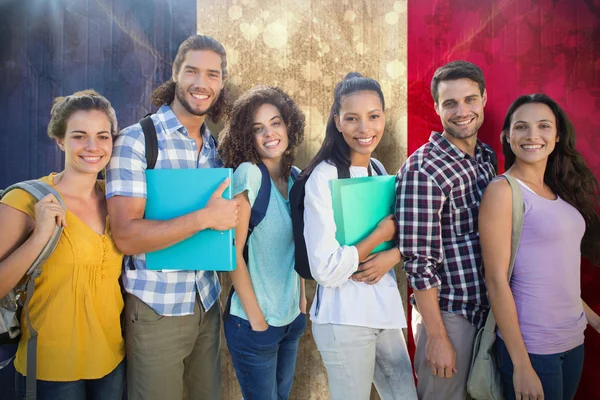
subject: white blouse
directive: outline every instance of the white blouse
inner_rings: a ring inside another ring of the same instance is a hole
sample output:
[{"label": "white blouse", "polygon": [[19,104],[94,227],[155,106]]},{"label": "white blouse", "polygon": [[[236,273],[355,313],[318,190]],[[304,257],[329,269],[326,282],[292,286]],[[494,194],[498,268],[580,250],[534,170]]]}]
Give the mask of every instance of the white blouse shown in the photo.
[{"label": "white blouse", "polygon": [[[322,161],[313,171],[307,181],[305,189],[304,233],[311,273],[319,285],[310,312],[312,323],[326,324],[324,323],[360,326],[381,329],[394,329],[407,327],[402,301],[395,278],[388,272],[375,286],[349,279],[358,268],[358,252],[355,246],[340,246],[335,236],[336,230],[334,219],[330,186],[329,180],[338,178],[336,167]],[[350,166],[350,177],[368,177],[368,168]]]}]

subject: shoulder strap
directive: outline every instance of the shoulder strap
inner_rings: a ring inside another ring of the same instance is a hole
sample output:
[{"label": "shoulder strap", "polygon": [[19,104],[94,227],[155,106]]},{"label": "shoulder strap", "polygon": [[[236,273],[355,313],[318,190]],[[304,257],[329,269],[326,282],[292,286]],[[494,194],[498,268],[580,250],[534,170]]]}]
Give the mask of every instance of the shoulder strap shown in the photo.
[{"label": "shoulder strap", "polygon": [[[35,400],[36,396],[37,358],[37,339],[38,333],[31,324],[28,306],[31,299],[34,293],[36,279],[41,273],[41,267],[56,248],[62,234],[64,228],[56,226],[54,230],[53,234],[33,263],[27,272],[28,277],[27,282],[27,297],[24,305],[24,309],[28,327],[30,333],[30,337],[27,343],[27,359],[26,400]],[[38,201],[49,194],[53,194],[58,201],[62,208],[66,211],[66,206],[62,198],[56,190],[50,185],[40,180],[31,180],[12,185],[3,192],[3,195],[12,190],[16,189],[20,189],[25,191],[31,195]]]},{"label": "shoulder strap", "polygon": [[[524,208],[523,198],[520,186],[516,179],[514,177],[506,175],[499,175],[507,180],[511,188],[512,194],[512,219],[511,242],[511,252],[507,279],[510,281],[514,267],[516,256],[518,250],[523,228]],[[492,311],[490,310],[484,328],[488,333],[493,334],[496,327],[496,321]]]},{"label": "shoulder strap", "polygon": [[375,169],[376,174],[379,175],[384,175],[384,170],[380,161],[373,158],[371,158],[370,163],[371,166],[374,171]]},{"label": "shoulder strap", "polygon": [[301,171],[298,167],[294,166],[292,166],[291,171],[291,176],[293,181],[295,182],[298,178],[301,172]]},{"label": "shoulder strap", "polygon": [[[32,196],[38,201],[49,194],[53,194],[65,212],[66,210],[66,206],[60,194],[50,185],[38,179],[20,182],[10,186],[5,190],[3,191],[3,195],[14,189],[20,189],[26,192]],[[63,228],[56,226],[52,236],[28,270],[26,275],[39,276],[39,270],[41,266],[52,252],[53,252],[62,234]]]},{"label": "shoulder strap", "polygon": [[[243,257],[246,262],[248,262],[248,241],[254,229],[264,218],[269,204],[271,188],[271,182],[269,173],[267,167],[262,163],[256,164],[261,172],[261,184],[256,198],[251,210],[251,212],[246,240],[243,251]],[[226,321],[230,313],[231,302],[235,289],[232,283],[226,302],[222,317],[223,321]]]},{"label": "shoulder strap", "polygon": [[146,157],[147,169],[154,169],[158,156],[158,142],[156,129],[150,115],[148,115],[139,121],[143,131],[145,139],[145,151]]},{"label": "shoulder strap", "polygon": [[345,179],[350,178],[350,172],[349,168],[347,168],[336,165],[336,167],[338,175],[338,179]]},{"label": "shoulder strap", "polygon": [[[378,175],[383,175],[383,171],[381,167],[381,165],[379,161],[372,158],[371,157],[369,168],[369,176],[371,176],[372,175],[370,169],[372,168],[377,174]],[[335,165],[338,173],[338,179],[345,179],[350,178],[350,172],[349,168],[346,168]]]},{"label": "shoulder strap", "polygon": [[251,211],[251,214],[249,224],[249,233],[251,233],[256,226],[264,219],[269,203],[271,188],[271,179],[267,167],[262,163],[257,165],[261,172],[261,185]]},{"label": "shoulder strap", "polygon": [[512,220],[511,243],[511,254],[508,272],[508,280],[510,281],[512,274],[517,253],[522,233],[524,213],[524,207],[523,198],[520,186],[516,179],[514,177],[507,175],[501,175],[506,178],[512,190]]},{"label": "shoulder strap", "polygon": [[[490,158],[491,158],[491,162],[493,166],[494,170],[497,175],[498,171],[498,159],[495,151],[492,148],[492,152]],[[511,186],[512,188],[512,183]],[[510,181],[509,182],[510,184]],[[520,188],[519,189],[520,191]]]}]

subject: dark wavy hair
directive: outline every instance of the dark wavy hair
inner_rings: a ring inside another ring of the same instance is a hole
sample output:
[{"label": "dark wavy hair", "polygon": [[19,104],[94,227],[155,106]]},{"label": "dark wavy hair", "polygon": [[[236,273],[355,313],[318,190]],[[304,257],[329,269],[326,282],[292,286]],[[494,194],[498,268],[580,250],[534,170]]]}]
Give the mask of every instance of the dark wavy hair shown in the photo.
[{"label": "dark wavy hair", "polygon": [[234,104],[232,111],[222,134],[219,147],[219,154],[226,167],[237,168],[242,162],[251,162],[256,165],[262,162],[256,148],[255,136],[252,130],[255,112],[264,104],[271,104],[279,110],[287,129],[288,141],[288,146],[282,158],[282,173],[285,178],[289,177],[292,166],[295,160],[295,151],[304,139],[305,117],[290,96],[278,87],[260,85],[252,88],[239,97]]},{"label": "dark wavy hair", "polygon": [[547,105],[552,111],[556,119],[557,134],[559,139],[553,152],[549,155],[544,177],[544,183],[555,193],[579,211],[582,215],[586,224],[586,229],[581,246],[582,255],[586,257],[595,264],[600,264],[600,217],[597,212],[600,205],[600,198],[598,182],[593,173],[587,166],[582,156],[575,148],[576,136],[574,127],[563,110],[556,102],[546,95],[542,94],[523,95],[516,99],[508,109],[504,122],[501,135],[502,149],[505,159],[504,167],[507,171],[515,162],[515,157],[507,138],[510,128],[512,117],[516,110],[525,104],[538,103]]},{"label": "dark wavy hair", "polygon": [[350,155],[350,149],[343,136],[338,130],[335,121],[334,116],[339,115],[342,98],[358,91],[374,91],[379,97],[382,104],[382,110],[385,110],[385,99],[381,88],[378,82],[372,78],[368,78],[357,72],[350,72],[336,86],[334,90],[334,101],[332,105],[326,127],[325,137],[320,149],[301,174],[304,176],[308,176],[320,162],[325,161],[337,167],[342,167],[349,168],[351,164]]},{"label": "dark wavy hair", "polygon": [[[199,51],[204,50],[212,51],[221,57],[221,62],[222,78],[224,82],[228,76],[226,52],[222,44],[212,37],[203,35],[194,35],[183,41],[179,48],[173,64],[173,76],[178,74],[188,51],[193,50]],[[176,93],[176,84],[171,76],[169,80],[154,90],[151,96],[151,101],[153,105],[160,107],[165,104],[171,104],[174,100]],[[207,116],[214,122],[218,123],[222,117],[230,111],[229,89],[224,85],[217,101],[211,109]]]}]

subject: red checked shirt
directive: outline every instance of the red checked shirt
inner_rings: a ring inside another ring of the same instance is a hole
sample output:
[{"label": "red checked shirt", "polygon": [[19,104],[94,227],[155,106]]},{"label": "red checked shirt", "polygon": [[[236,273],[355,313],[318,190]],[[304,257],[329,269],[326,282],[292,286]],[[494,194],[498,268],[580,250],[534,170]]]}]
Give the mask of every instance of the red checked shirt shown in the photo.
[{"label": "red checked shirt", "polygon": [[474,326],[481,327],[489,305],[484,279],[478,229],[478,208],[486,186],[496,174],[493,165],[493,150],[478,140],[474,158],[453,145],[439,133],[433,132],[428,142],[412,154],[398,172],[396,183],[396,217],[399,222],[399,248],[403,258],[409,284],[415,290],[438,288],[440,310],[464,315]]}]

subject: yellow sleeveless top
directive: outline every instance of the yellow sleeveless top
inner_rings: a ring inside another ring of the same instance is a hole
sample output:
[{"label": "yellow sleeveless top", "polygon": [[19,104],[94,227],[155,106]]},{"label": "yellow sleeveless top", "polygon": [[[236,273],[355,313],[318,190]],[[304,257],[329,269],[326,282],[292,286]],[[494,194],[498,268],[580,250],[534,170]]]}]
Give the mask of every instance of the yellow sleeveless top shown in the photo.
[{"label": "yellow sleeveless top", "polygon": [[[125,346],[121,328],[120,317],[124,304],[119,283],[122,267],[122,255],[113,242],[108,223],[104,234],[100,236],[67,209],[66,217],[67,226],[64,230],[56,249],[43,266],[41,274],[37,279],[34,294],[29,304],[31,323],[38,332],[37,379],[51,381],[73,381],[83,379],[96,379],[107,376],[125,357]],[[12,190],[0,201],[34,218],[35,199],[22,190]],[[20,374],[26,375],[27,341],[30,336],[24,312],[21,318],[21,335],[14,365]],[[52,185],[52,175],[40,179]]]}]

